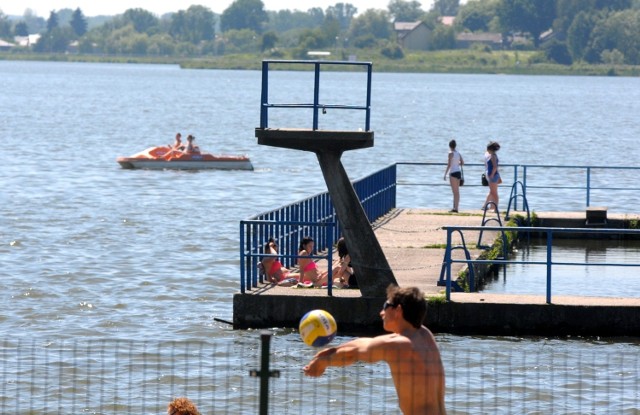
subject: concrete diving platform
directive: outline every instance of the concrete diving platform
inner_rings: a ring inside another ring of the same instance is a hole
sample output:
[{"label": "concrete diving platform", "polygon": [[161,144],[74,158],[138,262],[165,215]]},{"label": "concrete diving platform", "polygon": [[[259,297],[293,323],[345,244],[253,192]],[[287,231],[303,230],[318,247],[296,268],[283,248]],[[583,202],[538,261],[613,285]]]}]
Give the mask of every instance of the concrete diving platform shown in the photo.
[{"label": "concrete diving platform", "polygon": [[[452,293],[450,302],[444,301],[443,288],[437,285],[442,267],[447,233],[440,228],[448,225],[477,226],[482,222],[481,210],[450,214],[444,211],[428,209],[395,209],[374,224],[373,229],[395,278],[400,286],[418,286],[430,297],[426,325],[435,331],[469,335],[535,335],[640,336],[640,298],[617,298],[566,296],[554,296],[552,304],[545,304],[545,295],[512,295],[477,293]],[[235,294],[233,324],[236,329],[281,327],[286,328],[297,328],[300,317],[309,310],[318,308],[328,310],[336,318],[341,334],[376,334],[383,331],[379,313],[385,298],[378,296],[367,296],[354,289],[333,289],[333,296],[327,296],[327,289],[308,289],[276,286],[265,284],[244,294]],[[537,213],[538,220],[547,226],[552,223],[558,226],[574,225],[580,221],[585,225],[585,212]],[[472,258],[477,258],[483,251],[475,249],[478,233],[465,234]],[[451,275],[457,275],[466,265],[454,262]],[[623,219],[609,214],[608,223],[612,226]],[[485,232],[482,240],[489,242],[499,235]],[[318,263],[326,269],[326,260]]]}]

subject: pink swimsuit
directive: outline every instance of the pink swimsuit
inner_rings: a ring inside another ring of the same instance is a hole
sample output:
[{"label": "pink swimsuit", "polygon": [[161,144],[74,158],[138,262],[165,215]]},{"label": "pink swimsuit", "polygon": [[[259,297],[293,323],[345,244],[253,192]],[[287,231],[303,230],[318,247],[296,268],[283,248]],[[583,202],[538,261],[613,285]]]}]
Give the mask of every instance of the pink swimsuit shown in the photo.
[{"label": "pink swimsuit", "polygon": [[279,280],[281,281],[288,277],[289,273],[282,270],[283,266],[280,261],[276,259],[272,264],[269,270],[269,275],[276,276],[278,272],[282,272],[281,273]]},{"label": "pink swimsuit", "polygon": [[310,263],[306,265],[303,269],[303,272],[306,272],[315,269],[317,269],[317,265],[316,262],[312,261]]}]

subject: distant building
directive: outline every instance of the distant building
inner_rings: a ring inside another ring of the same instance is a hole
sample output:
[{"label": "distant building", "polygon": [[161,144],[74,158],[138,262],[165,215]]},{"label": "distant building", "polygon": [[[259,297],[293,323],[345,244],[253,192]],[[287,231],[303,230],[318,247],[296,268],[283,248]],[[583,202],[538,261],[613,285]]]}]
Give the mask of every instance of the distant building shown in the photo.
[{"label": "distant building", "polygon": [[17,45],[14,44],[0,39],[0,51],[8,51]]},{"label": "distant building", "polygon": [[15,36],[13,40],[17,43],[16,44],[22,47],[29,47],[35,45],[42,35],[38,34],[31,34],[27,36]]},{"label": "distant building", "polygon": [[502,34],[498,33],[483,32],[477,33],[463,32],[456,35],[456,47],[462,49],[469,48],[474,44],[478,44],[487,45],[494,49],[501,49],[503,46],[503,41]]},{"label": "distant building", "polygon": [[423,22],[420,21],[416,22],[394,22],[394,29],[397,37],[398,43],[404,50],[428,50],[431,37],[431,31]]},{"label": "distant building", "polygon": [[447,26],[453,26],[455,22],[456,16],[440,16],[439,15],[438,20],[442,25]]}]

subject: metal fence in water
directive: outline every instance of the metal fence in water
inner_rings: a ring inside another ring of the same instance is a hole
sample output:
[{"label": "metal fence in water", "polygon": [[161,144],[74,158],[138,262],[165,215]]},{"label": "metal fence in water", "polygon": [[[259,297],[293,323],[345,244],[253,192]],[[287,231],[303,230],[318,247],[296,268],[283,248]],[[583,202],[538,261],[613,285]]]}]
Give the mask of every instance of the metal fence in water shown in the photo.
[{"label": "metal fence in water", "polygon": [[[304,377],[302,370],[315,351],[291,339],[291,335],[274,336],[267,368],[280,376],[267,378],[261,395],[261,380],[250,374],[263,370],[259,334],[254,336],[235,340],[221,339],[209,342],[189,341],[181,342],[102,340],[33,341],[7,340],[0,342],[0,412],[4,414],[163,414],[172,398],[185,396],[195,402],[202,414],[353,414],[399,414],[398,403],[393,382],[386,363],[360,364],[342,368],[329,368],[321,378]],[[513,339],[506,341],[494,350],[472,345],[460,346],[457,341],[445,339],[439,343],[446,374],[446,405],[449,414],[526,413],[636,414],[640,409],[640,388],[637,378],[640,368],[640,354],[631,347],[621,347],[614,353],[606,353],[596,341],[589,348],[577,347],[575,341],[546,339],[537,346]]]}]

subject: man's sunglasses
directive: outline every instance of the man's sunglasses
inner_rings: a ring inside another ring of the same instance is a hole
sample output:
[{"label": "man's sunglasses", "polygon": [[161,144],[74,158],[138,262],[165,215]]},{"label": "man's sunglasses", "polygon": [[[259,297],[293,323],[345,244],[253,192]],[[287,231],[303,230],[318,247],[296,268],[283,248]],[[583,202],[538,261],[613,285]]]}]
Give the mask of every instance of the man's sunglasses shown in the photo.
[{"label": "man's sunglasses", "polygon": [[390,307],[393,308],[394,308],[398,306],[398,304],[394,304],[387,301],[383,304],[383,310],[385,310]]}]

